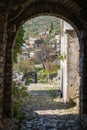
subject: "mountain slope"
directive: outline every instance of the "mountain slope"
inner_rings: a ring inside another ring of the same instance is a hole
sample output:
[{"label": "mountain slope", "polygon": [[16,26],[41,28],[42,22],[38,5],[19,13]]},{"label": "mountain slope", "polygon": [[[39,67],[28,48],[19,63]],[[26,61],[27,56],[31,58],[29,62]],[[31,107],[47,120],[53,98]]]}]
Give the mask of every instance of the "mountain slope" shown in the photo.
[{"label": "mountain slope", "polygon": [[46,32],[48,30],[51,34],[52,35],[58,34],[59,32],[59,25],[60,27],[59,22],[59,18],[52,16],[41,16],[34,18],[30,20],[23,25],[23,27],[25,31],[24,39],[26,39],[30,36],[38,36],[40,32]]}]

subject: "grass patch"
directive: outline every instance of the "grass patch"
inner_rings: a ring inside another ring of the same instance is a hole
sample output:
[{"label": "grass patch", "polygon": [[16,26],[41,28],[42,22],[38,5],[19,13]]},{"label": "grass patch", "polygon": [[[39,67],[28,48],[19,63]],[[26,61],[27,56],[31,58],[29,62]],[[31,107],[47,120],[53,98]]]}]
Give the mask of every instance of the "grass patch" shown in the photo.
[{"label": "grass patch", "polygon": [[49,92],[48,90],[50,97],[54,98],[53,99],[58,97],[57,92],[57,90],[55,86],[51,88],[48,88]]}]

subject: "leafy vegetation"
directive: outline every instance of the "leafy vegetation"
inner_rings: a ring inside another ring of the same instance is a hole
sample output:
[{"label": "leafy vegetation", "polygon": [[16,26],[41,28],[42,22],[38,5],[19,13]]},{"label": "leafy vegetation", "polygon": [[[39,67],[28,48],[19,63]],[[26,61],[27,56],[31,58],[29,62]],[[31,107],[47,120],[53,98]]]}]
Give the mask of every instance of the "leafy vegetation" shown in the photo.
[{"label": "leafy vegetation", "polygon": [[20,109],[25,103],[26,105],[27,99],[27,98],[29,95],[27,89],[28,88],[23,86],[22,89],[21,87],[20,89],[18,85],[14,85],[16,86],[13,86],[13,116],[20,120],[21,120],[25,118],[24,114]]},{"label": "leafy vegetation", "polygon": [[23,27],[20,27],[18,32],[16,36],[16,38],[13,49],[13,60],[16,64],[17,60],[17,54],[21,52],[21,46],[22,46],[24,42],[23,38],[24,34],[25,31],[24,31]]},{"label": "leafy vegetation", "polygon": [[61,55],[58,57],[59,59],[64,61],[66,59],[66,55]]},{"label": "leafy vegetation", "polygon": [[20,71],[24,73],[25,74],[29,73],[34,67],[34,62],[33,61],[28,59],[27,61],[27,59],[21,62],[20,63]]}]

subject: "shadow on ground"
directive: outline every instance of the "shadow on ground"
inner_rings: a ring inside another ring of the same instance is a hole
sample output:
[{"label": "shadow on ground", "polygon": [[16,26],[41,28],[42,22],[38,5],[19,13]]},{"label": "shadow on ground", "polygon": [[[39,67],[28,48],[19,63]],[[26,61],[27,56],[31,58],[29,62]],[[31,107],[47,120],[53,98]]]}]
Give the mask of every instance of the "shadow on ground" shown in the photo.
[{"label": "shadow on ground", "polygon": [[61,98],[62,99],[58,98],[58,91],[56,90],[32,90],[34,91],[30,91],[30,95],[31,97],[28,104],[29,105],[35,110],[53,110],[60,109],[58,110],[63,109],[68,109],[73,108],[77,105],[76,102],[72,101],[71,102],[65,103],[61,100],[63,99]]},{"label": "shadow on ground", "polygon": [[[31,111],[33,112],[29,112],[30,114],[31,115],[27,116],[27,120],[26,118],[22,123],[22,125],[19,125],[23,127],[23,125],[27,128],[25,129],[28,130],[27,127],[31,126],[30,127],[33,129],[31,130],[58,130],[56,129],[61,130],[59,129],[64,130],[69,130],[67,129],[72,130],[87,130],[85,129],[86,127],[86,126],[81,124],[81,121],[78,114],[70,114],[64,115],[66,114],[62,115],[58,115],[54,114],[55,115],[48,114],[44,115],[36,114],[38,113]],[[29,126],[27,125],[29,124]]]}]

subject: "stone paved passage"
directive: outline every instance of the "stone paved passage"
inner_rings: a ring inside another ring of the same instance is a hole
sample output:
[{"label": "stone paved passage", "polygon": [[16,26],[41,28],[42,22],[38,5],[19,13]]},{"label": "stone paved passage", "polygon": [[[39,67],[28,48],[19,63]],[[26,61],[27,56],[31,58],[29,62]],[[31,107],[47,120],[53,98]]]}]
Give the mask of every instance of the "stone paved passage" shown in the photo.
[{"label": "stone paved passage", "polygon": [[67,104],[64,104],[61,99],[60,101],[58,98],[57,91],[58,87],[55,83],[54,85],[47,84],[41,85],[43,84],[33,84],[29,86],[28,85],[29,97],[28,95],[28,100],[26,100],[26,105],[24,106],[23,104],[23,108],[21,105],[21,111],[24,112],[25,117],[24,120],[21,121],[21,120],[15,118],[9,119],[5,119],[3,123],[4,123],[4,128],[0,129],[1,130],[87,130],[87,115],[84,115],[83,119],[81,120],[79,119],[78,108],[78,100],[76,101],[77,103],[72,102]]},{"label": "stone paved passage", "polygon": [[61,101],[58,99],[57,94],[57,87],[56,83],[55,85],[43,84],[45,85],[39,84],[31,84],[28,88],[31,98],[29,99],[29,103],[23,109],[24,112],[26,117],[22,122],[20,125],[19,130],[82,130],[79,119],[78,108],[76,104],[74,103],[69,104],[65,104]]}]

